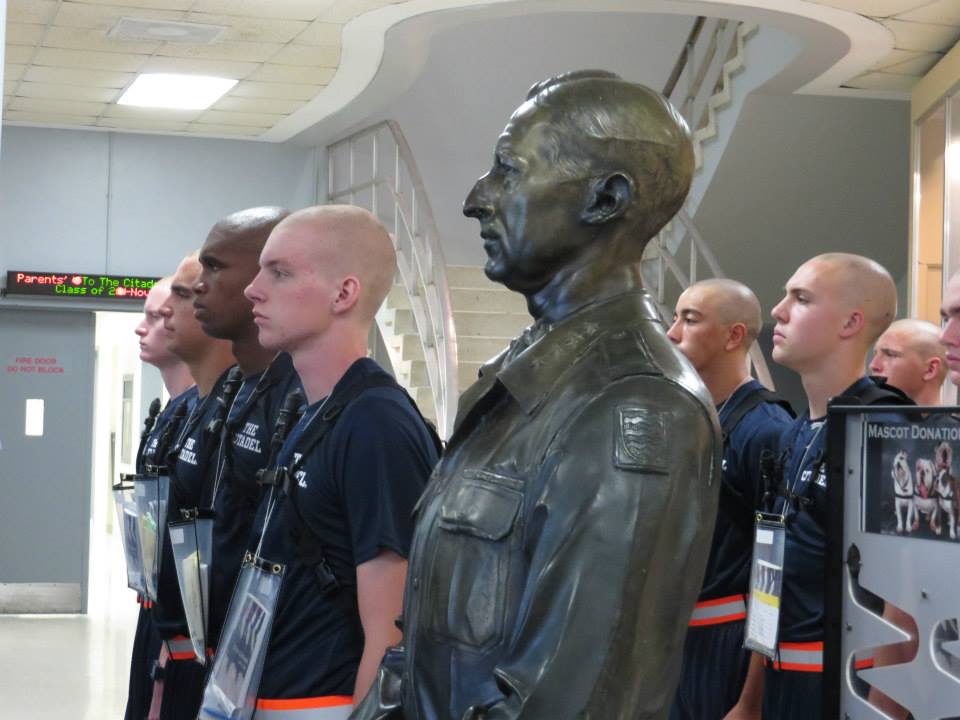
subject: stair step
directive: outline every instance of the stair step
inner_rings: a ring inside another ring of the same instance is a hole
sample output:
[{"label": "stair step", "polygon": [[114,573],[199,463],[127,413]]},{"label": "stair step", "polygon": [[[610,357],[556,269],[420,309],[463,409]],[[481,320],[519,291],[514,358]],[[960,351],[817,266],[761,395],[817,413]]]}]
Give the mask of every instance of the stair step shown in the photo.
[{"label": "stair step", "polygon": [[456,288],[462,289],[466,288],[485,289],[503,289],[503,286],[493,282],[486,275],[482,266],[447,265],[447,279],[448,285],[451,289]]},{"label": "stair step", "polygon": [[534,321],[528,313],[499,313],[479,311],[454,311],[454,324],[458,338],[473,337],[493,337],[510,339],[518,335]]},{"label": "stair step", "polygon": [[527,312],[526,301],[521,294],[501,289],[497,290],[467,289],[451,289],[451,301],[455,312],[459,310],[476,310],[481,308],[487,312],[523,313]]},{"label": "stair step", "polygon": [[497,338],[485,338],[467,337],[458,339],[458,357],[461,362],[485,362],[502,352],[509,344],[509,339]]}]

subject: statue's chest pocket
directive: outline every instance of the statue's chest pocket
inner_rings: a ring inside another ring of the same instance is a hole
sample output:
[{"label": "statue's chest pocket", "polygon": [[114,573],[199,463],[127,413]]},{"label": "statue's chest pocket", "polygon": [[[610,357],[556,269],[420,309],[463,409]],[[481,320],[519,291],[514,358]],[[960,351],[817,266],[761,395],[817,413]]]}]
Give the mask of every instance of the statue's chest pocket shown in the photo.
[{"label": "statue's chest pocket", "polygon": [[520,540],[518,529],[523,501],[523,481],[486,471],[467,471],[460,482],[443,498],[438,517],[439,530],[434,534],[434,549],[427,589],[430,607],[430,631],[437,639],[479,649],[493,646],[502,639],[507,592],[512,579],[514,560]]}]

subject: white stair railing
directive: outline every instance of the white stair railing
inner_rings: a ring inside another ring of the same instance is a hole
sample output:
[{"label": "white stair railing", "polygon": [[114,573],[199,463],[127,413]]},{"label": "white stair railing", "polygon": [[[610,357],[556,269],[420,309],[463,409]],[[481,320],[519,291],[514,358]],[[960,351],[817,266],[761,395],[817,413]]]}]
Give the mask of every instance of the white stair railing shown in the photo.
[{"label": "white stair railing", "polygon": [[[755,26],[723,19],[697,17],[663,92],[685,118],[692,132],[697,172],[703,165],[703,144],[716,134],[716,112],[729,99],[731,78],[743,65],[743,40],[756,30]],[[702,279],[726,277],[719,263],[695,225],[688,209],[684,206],[673,219],[648,245],[642,267],[645,282],[652,292],[665,318],[671,317],[676,299],[690,285]],[[765,359],[757,342],[750,349],[751,362],[760,382],[772,389],[774,385]]]},{"label": "white stair railing", "polygon": [[[409,300],[425,362],[440,434],[445,438],[451,434],[456,412],[458,393],[457,370],[457,341],[446,271],[446,264],[427,194],[408,145],[398,125],[392,121],[383,121],[328,146],[328,202],[356,205],[368,209],[383,222],[390,233],[396,250],[400,281]],[[380,325],[381,333],[389,330]]]}]

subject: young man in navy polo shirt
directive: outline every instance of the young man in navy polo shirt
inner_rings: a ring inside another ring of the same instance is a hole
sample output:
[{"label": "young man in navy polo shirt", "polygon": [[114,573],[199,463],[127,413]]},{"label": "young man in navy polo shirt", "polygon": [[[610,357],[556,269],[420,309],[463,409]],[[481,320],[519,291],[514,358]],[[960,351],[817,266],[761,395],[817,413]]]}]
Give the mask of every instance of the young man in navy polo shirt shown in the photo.
[{"label": "young man in navy polo shirt", "polygon": [[668,335],[699,373],[715,402],[724,436],[721,499],[703,586],[688,629],[679,684],[670,720],[721,720],[739,699],[750,661],[750,653],[743,649],[743,643],[754,520],[764,492],[760,470],[762,453],[775,451],[780,436],[793,418],[750,374],[748,353],[762,326],[761,308],[753,292],[741,283],[727,279],[713,279],[694,284],[680,296]]},{"label": "young man in navy polo shirt", "polygon": [[[256,717],[346,718],[354,696],[362,697],[372,683],[385,649],[401,639],[394,620],[400,615],[408,553],[413,529],[413,509],[438,458],[432,434],[411,400],[367,354],[367,340],[376,313],[393,282],[397,262],[390,236],[372,214],[355,207],[327,206],[298,211],[276,226],[260,257],[260,272],[245,292],[252,301],[261,345],[290,353],[310,404],[280,453],[281,464],[293,466],[289,495],[274,486],[262,503],[253,529],[262,557],[286,565],[259,690]],[[311,540],[314,560],[308,563],[303,552],[305,536]],[[320,425],[327,430],[317,442],[312,441]]]},{"label": "young man in navy polo shirt", "polygon": [[780,448],[787,451],[782,480],[786,491],[777,501],[773,511],[784,514],[786,527],[777,660],[751,665],[751,676],[738,704],[727,719],[755,717],[760,705],[757,676],[762,674],[762,717],[780,720],[819,720],[822,716],[824,613],[826,470],[826,416],[829,399],[841,395],[858,397],[868,402],[877,395],[875,382],[865,375],[867,353],[896,315],[896,287],[888,272],[873,260],[854,254],[828,253],[805,262],[787,282],[785,296],[771,313],[776,323],[773,336],[773,360],[800,374],[809,406],[781,437]]}]

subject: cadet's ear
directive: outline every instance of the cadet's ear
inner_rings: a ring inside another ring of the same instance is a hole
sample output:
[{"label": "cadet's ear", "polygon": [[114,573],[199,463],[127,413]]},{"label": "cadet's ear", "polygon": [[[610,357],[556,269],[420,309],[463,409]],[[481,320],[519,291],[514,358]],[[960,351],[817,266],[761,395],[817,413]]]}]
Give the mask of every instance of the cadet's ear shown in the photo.
[{"label": "cadet's ear", "polygon": [[581,213],[581,221],[586,224],[599,225],[622,216],[629,206],[635,191],[633,179],[622,172],[615,172],[593,181],[587,205]]}]

